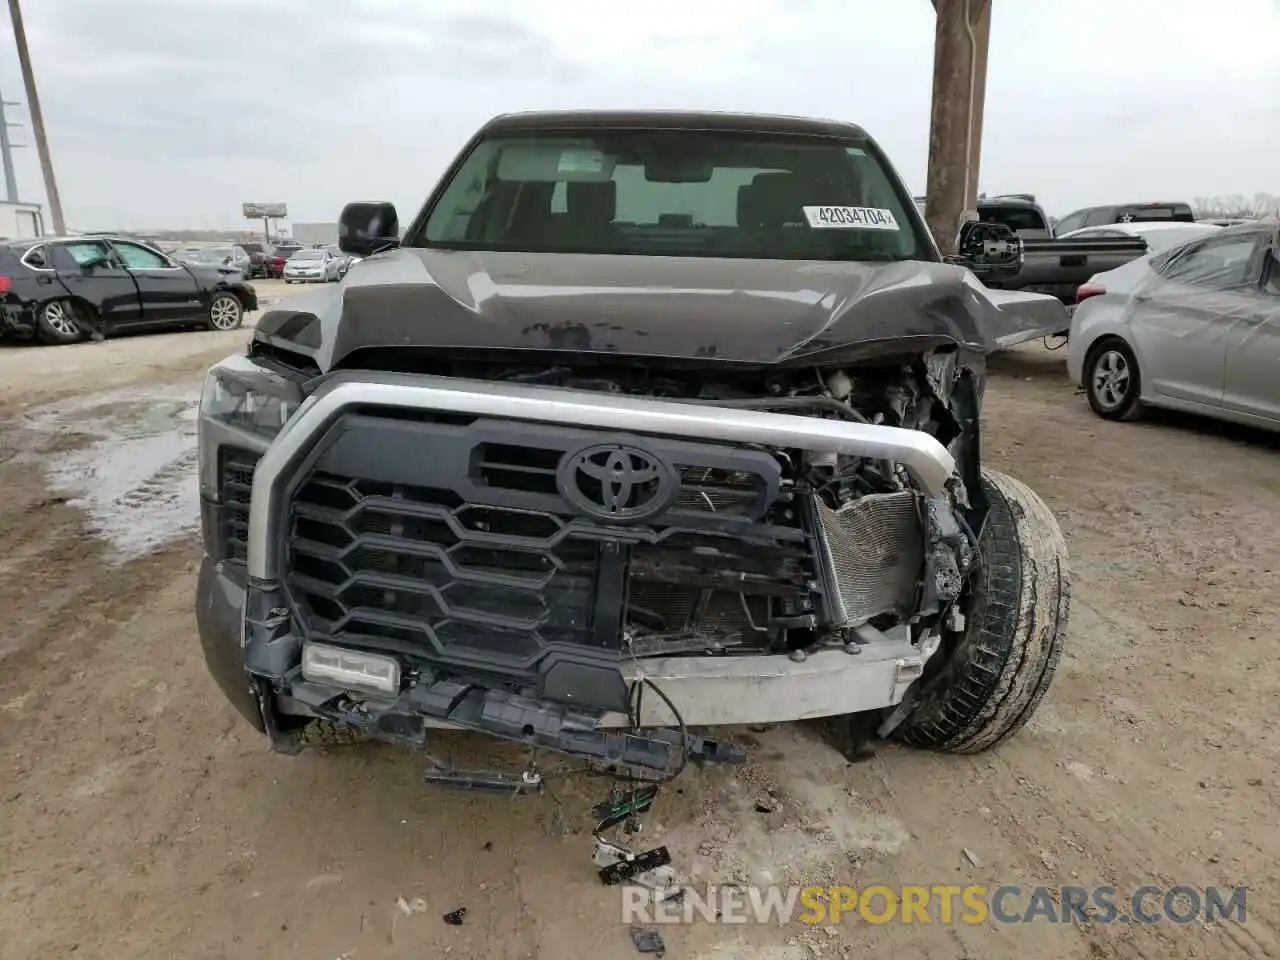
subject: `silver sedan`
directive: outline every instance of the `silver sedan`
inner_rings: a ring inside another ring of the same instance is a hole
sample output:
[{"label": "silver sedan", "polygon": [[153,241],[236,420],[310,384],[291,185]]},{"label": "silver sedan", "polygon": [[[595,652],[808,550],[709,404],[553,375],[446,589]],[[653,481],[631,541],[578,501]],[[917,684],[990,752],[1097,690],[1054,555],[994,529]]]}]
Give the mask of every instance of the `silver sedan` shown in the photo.
[{"label": "silver sedan", "polygon": [[340,261],[325,249],[304,249],[294,252],[285,263],[283,277],[287,283],[298,282],[327,282],[340,280],[344,272]]},{"label": "silver sedan", "polygon": [[1107,420],[1134,420],[1146,406],[1169,408],[1280,431],[1280,221],[1268,220],[1220,230],[1091,278],[1073,315],[1067,357],[1069,376],[1084,389],[1093,412]]}]

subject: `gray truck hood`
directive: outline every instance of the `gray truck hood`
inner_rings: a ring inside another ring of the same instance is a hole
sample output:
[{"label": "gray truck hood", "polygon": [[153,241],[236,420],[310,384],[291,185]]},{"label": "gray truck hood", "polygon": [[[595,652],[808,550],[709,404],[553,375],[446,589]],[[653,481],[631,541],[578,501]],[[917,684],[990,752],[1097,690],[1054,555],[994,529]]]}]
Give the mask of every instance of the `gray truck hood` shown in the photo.
[{"label": "gray truck hood", "polygon": [[354,265],[342,285],[288,299],[264,313],[258,323],[255,338],[311,358],[323,372],[355,359],[352,354],[367,348],[431,349],[444,352],[503,351],[567,352],[754,365],[796,365],[923,349],[947,340],[986,353],[1066,327],[1069,321],[1063,305],[1050,296],[988,290],[967,269],[934,262],[834,262],[441,251],[410,248],[385,252]]}]

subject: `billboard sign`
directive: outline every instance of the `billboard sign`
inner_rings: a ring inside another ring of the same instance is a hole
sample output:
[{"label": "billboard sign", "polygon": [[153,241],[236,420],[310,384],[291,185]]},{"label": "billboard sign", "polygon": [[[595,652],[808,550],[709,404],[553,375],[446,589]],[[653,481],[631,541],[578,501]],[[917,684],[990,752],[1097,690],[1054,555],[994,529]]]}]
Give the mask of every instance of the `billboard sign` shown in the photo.
[{"label": "billboard sign", "polygon": [[268,218],[275,219],[287,218],[287,206],[284,202],[276,203],[246,203],[242,203],[243,215],[246,219],[264,219]]}]

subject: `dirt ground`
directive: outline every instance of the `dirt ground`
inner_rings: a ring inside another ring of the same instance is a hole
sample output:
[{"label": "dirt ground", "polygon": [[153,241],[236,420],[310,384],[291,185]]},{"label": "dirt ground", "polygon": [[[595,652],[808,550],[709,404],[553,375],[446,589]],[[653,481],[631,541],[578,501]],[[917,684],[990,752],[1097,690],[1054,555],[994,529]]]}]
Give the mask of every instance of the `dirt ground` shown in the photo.
[{"label": "dirt ground", "polygon": [[[0,958],[34,958],[497,958],[635,957],[617,895],[593,876],[587,808],[601,796],[599,781],[560,784],[564,830],[555,830],[552,801],[435,792],[419,785],[420,758],[379,746],[279,757],[234,713],[207,676],[196,640],[192,601],[197,560],[192,410],[205,366],[239,346],[247,334],[180,333],[64,348],[0,348],[0,794]],[[1184,925],[870,925],[857,921],[828,929],[701,924],[663,929],[669,958],[795,960],[812,957],[980,958],[1273,957],[1280,955],[1280,679],[1274,667],[1280,588],[1280,442],[1220,425],[1163,416],[1132,425],[1100,422],[1066,382],[1062,356],[1035,344],[997,360],[989,388],[983,451],[988,462],[1029,481],[1055,509],[1070,541],[1076,593],[1068,649],[1051,693],[1028,729],[996,751],[976,757],[944,757],[883,745],[871,761],[851,765],[806,725],[747,734],[752,759],[745,768],[690,770],[656,802],[645,832],[670,846],[676,867],[696,881],[968,884],[1249,885],[1247,921]],[[457,757],[491,749],[484,740],[446,733],[440,749]],[[401,914],[396,899],[425,901],[424,913]],[[463,926],[444,925],[442,913],[466,906]]]}]

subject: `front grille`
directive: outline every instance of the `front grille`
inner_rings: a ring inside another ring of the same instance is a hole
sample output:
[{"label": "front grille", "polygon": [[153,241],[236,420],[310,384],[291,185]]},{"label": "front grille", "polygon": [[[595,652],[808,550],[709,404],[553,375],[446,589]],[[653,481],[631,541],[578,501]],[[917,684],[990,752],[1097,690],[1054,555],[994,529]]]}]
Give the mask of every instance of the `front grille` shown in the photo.
[{"label": "front grille", "polygon": [[419,647],[426,641],[442,651],[459,647],[474,653],[495,652],[524,661],[550,642],[586,643],[590,635],[597,544],[574,536],[563,521],[549,514],[464,504],[454,492],[420,486],[351,479],[317,472],[300,489],[294,499],[289,584],[321,633],[388,640]]},{"label": "front grille", "polygon": [[306,633],[350,644],[413,653],[435,663],[527,677],[553,645],[621,652],[625,637],[686,638],[703,631],[723,645],[780,633],[770,619],[802,614],[811,608],[814,577],[810,544],[798,521],[776,517],[781,471],[776,459],[764,452],[677,441],[618,439],[646,444],[674,468],[681,485],[667,509],[648,521],[616,523],[587,516],[562,496],[556,476],[564,457],[607,438],[570,428],[537,428],[498,421],[418,420],[375,413],[335,427],[291,489],[284,586]]},{"label": "front grille", "polygon": [[253,475],[259,456],[251,451],[230,447],[224,447],[220,449],[219,480],[219,500],[222,506],[221,535],[224,559],[247,562],[247,540]]}]

